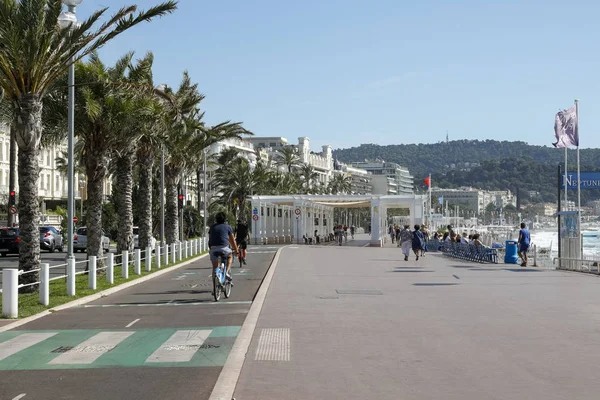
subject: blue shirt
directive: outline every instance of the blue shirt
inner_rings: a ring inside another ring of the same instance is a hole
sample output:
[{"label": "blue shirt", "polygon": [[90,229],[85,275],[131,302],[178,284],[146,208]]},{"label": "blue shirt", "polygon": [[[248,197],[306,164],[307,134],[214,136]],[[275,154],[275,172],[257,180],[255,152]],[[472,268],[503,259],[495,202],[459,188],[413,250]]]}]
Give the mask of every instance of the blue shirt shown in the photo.
[{"label": "blue shirt", "polygon": [[209,247],[228,247],[230,243],[229,242],[229,235],[233,235],[233,231],[230,225],[226,224],[215,224],[210,227],[209,232]]},{"label": "blue shirt", "polygon": [[518,242],[522,245],[530,245],[530,232],[526,229],[524,228],[520,230],[519,234],[520,242]]}]

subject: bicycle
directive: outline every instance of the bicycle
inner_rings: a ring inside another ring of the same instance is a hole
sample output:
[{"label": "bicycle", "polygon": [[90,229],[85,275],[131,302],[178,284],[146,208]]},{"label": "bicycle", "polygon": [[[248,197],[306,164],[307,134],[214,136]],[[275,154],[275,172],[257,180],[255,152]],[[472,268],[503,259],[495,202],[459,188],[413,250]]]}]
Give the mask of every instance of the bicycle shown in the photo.
[{"label": "bicycle", "polygon": [[227,257],[221,252],[216,252],[215,256],[220,258],[220,262],[218,266],[214,269],[212,276],[213,284],[213,294],[215,301],[219,301],[221,297],[221,293],[224,293],[225,298],[229,298],[231,292],[232,282],[226,278],[226,269]]}]

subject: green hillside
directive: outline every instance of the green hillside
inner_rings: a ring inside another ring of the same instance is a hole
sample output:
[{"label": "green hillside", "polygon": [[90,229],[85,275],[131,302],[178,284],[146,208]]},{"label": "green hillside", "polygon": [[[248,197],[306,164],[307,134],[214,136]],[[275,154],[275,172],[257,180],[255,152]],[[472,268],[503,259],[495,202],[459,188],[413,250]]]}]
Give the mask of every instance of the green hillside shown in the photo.
[{"label": "green hillside", "polygon": [[[528,201],[528,191],[539,192],[531,201],[556,201],[557,164],[564,164],[564,150],[545,146],[535,146],[522,142],[515,142],[488,140],[460,140],[430,144],[386,145],[367,144],[347,149],[336,149],[333,154],[340,161],[347,163],[368,160],[384,160],[406,166],[415,178],[415,190],[423,190],[422,180],[431,172],[435,186],[447,188],[469,186],[490,190],[509,190],[516,192],[518,188],[523,199]],[[581,149],[580,154],[582,171],[600,171],[600,149]],[[600,190],[587,190],[582,192],[582,201],[600,198]],[[569,151],[569,170],[576,170],[576,150]]]}]

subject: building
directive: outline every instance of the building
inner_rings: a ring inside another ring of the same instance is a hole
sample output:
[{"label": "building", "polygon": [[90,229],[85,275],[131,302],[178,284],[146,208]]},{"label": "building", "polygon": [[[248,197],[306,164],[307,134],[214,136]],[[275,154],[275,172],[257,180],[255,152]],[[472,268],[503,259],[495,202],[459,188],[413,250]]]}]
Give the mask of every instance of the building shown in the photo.
[{"label": "building", "polygon": [[[369,172],[373,175],[373,179],[374,194],[413,194],[414,179],[407,169],[396,163],[379,161],[366,161],[364,162],[356,162],[352,163],[352,166],[358,168],[363,169]],[[376,178],[378,176],[385,176],[395,181],[391,184],[386,186],[384,179]],[[385,191],[381,193],[380,191]]]},{"label": "building", "polygon": [[256,148],[260,149],[264,148],[268,148],[275,149],[288,146],[289,144],[287,139],[283,137],[265,137],[251,136],[247,138],[246,137],[245,141],[250,143]]},{"label": "building", "polygon": [[493,204],[496,209],[501,209],[509,205],[516,206],[516,197],[509,191],[487,191],[476,189],[469,187],[465,187],[457,189],[450,189],[432,188],[432,196],[439,198],[443,198],[443,206],[450,205],[448,206],[462,205],[478,214],[485,212],[486,208],[489,204]]},{"label": "building", "polygon": [[373,194],[384,195],[398,195],[398,185],[394,179],[390,177],[383,175],[375,175],[371,174],[371,181],[373,189]]},{"label": "building", "polygon": [[338,164],[336,169],[333,174],[340,173],[351,178],[351,194],[364,195],[373,194],[372,175],[368,171],[358,168],[353,167],[345,164]]}]

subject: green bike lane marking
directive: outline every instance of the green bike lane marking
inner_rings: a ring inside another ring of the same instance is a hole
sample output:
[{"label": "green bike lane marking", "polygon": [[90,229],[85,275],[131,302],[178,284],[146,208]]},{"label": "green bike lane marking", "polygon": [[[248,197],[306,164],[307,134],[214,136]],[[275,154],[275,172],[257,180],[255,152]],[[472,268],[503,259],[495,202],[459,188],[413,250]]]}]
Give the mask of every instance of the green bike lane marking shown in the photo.
[{"label": "green bike lane marking", "polygon": [[[51,332],[57,334],[49,338],[16,353],[0,361],[0,371],[7,370],[81,369],[88,369],[114,367],[124,368],[139,367],[207,367],[223,366],[237,336],[241,328],[240,326],[222,326],[220,327],[207,327],[127,330],[121,329],[99,330],[57,330],[35,331],[12,331],[0,333],[0,344],[25,333],[32,333]],[[160,362],[146,363],[147,358],[176,332],[182,330],[211,330],[210,334],[203,344],[195,352],[191,360],[186,362]],[[111,350],[103,354],[90,364],[50,364],[51,361],[70,349],[86,341],[101,332],[135,332]]]}]

